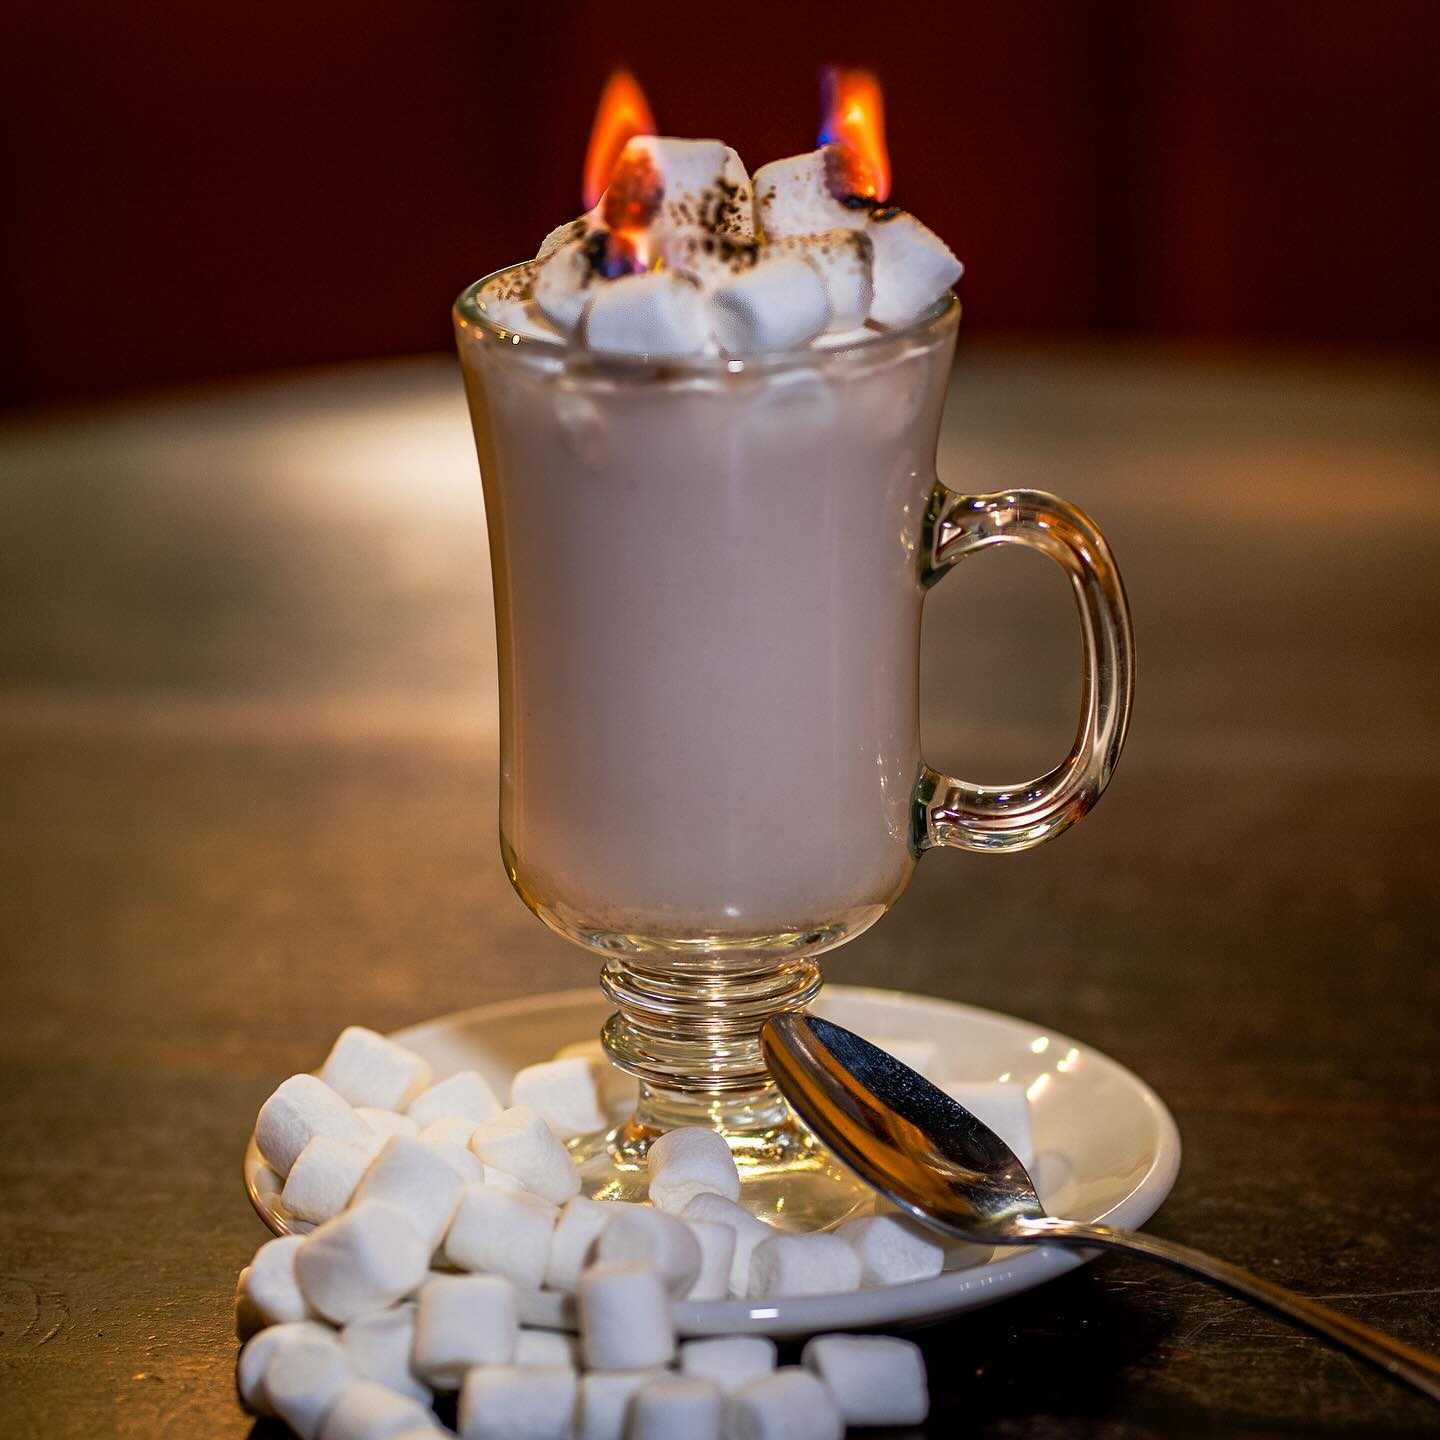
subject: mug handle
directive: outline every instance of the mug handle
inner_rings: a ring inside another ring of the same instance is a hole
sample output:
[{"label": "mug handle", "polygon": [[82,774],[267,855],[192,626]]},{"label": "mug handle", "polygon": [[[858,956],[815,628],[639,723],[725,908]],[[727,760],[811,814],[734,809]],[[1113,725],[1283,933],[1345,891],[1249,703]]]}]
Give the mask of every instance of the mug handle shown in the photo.
[{"label": "mug handle", "polygon": [[1051,839],[1080,819],[1100,797],[1115,768],[1127,732],[1133,691],[1134,649],[1129,610],[1120,576],[1104,536],[1088,516],[1055,495],[1027,488],[968,497],[937,483],[927,512],[921,581],[928,589],[964,558],[996,545],[1019,544],[1041,551],[1063,566],[1076,596],[1082,631],[1083,685],[1080,723],[1068,757],[1050,772],[1020,785],[980,786],[947,776],[924,765],[916,793],[913,842],[917,853],[940,845],[974,851],[1021,851]]}]

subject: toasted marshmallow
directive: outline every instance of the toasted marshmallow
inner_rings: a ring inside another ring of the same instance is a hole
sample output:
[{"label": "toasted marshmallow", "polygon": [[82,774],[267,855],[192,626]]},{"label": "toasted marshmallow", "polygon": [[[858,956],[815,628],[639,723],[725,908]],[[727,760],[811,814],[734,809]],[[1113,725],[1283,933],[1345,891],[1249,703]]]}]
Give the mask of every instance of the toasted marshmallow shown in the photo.
[{"label": "toasted marshmallow", "polygon": [[654,136],[632,136],[616,162],[610,185],[588,220],[592,227],[613,230],[647,230],[657,236],[685,230],[750,239],[755,231],[750,179],[736,151],[717,140],[694,140]]},{"label": "toasted marshmallow", "polygon": [[482,287],[477,300],[478,308],[500,329],[532,338],[553,341],[563,339],[562,331],[549,321],[536,302],[534,292],[536,277],[541,267],[538,261],[530,261],[500,274]]},{"label": "toasted marshmallow", "polygon": [[697,354],[706,346],[710,330],[707,309],[702,292],[690,281],[664,271],[628,276],[597,286],[585,322],[585,342],[592,351],[669,357]]},{"label": "toasted marshmallow", "polygon": [[772,162],[756,170],[753,180],[755,210],[759,229],[768,241],[799,235],[817,235],[833,229],[865,229],[871,207],[870,200],[846,195],[843,186],[843,166],[837,163],[837,147],[826,148]]},{"label": "toasted marshmallow", "polygon": [[569,241],[583,239],[588,229],[589,224],[587,216],[582,216],[554,228],[546,236],[539,246],[535,259],[542,260]]},{"label": "toasted marshmallow", "polygon": [[874,293],[868,318],[875,323],[891,327],[905,325],[933,305],[963,273],[963,266],[942,239],[909,213],[895,208],[873,212],[867,232],[873,249],[872,276]]},{"label": "toasted marshmallow", "polygon": [[792,348],[807,343],[828,328],[831,313],[824,284],[817,268],[798,256],[784,254],[764,257],[753,268],[717,288],[710,298],[710,326],[722,350],[734,356]]},{"label": "toasted marshmallow", "polygon": [[594,275],[586,250],[586,240],[572,239],[558,246],[541,261],[535,262],[531,298],[545,320],[563,334],[572,335],[579,329],[596,292],[592,282]]},{"label": "toasted marshmallow", "polygon": [[813,235],[785,237],[774,242],[771,249],[774,254],[801,257],[816,270],[823,284],[830,310],[827,332],[850,332],[863,325],[869,313],[873,296],[872,271],[872,244],[866,232],[852,229],[836,229]]}]

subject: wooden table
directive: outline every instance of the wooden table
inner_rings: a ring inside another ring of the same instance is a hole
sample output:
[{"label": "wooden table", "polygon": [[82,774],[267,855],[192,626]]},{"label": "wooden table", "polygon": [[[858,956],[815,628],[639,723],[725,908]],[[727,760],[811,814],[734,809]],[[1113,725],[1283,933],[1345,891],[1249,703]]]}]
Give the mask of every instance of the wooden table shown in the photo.
[{"label": "wooden table", "polygon": [[[238,1437],[252,1428],[231,1397],[233,1276],[264,1235],[240,1189],[239,1153],[258,1105],[281,1077],[314,1064],[343,1022],[389,1028],[486,1000],[587,983],[596,966],[533,921],[509,890],[496,852],[493,645],[481,502],[457,374],[447,358],[311,376],[0,426],[0,1117],[0,1435]],[[1440,1346],[1440,978],[1432,937],[1440,911],[1440,602],[1440,384],[1404,369],[1218,365],[1082,352],[963,352],[944,441],[941,473],[961,488],[1053,487],[1092,511],[1111,535],[1133,599],[1142,666],[1131,743],[1108,797],[1076,834],[1029,856],[929,858],[893,916],[828,962],[831,977],[911,988],[1010,1011],[1082,1037],[1135,1068],[1174,1106],[1187,1154],[1155,1230],[1240,1261],[1421,1345]],[[1436,1411],[1323,1346],[1188,1280],[1109,1258],[1039,1291],[929,1331],[937,1436],[1416,1435],[1435,1432]],[[984,779],[1040,770],[1068,743],[1078,686],[1073,619],[1059,573],[1029,554],[976,560],[929,602],[923,725],[933,763]]]}]

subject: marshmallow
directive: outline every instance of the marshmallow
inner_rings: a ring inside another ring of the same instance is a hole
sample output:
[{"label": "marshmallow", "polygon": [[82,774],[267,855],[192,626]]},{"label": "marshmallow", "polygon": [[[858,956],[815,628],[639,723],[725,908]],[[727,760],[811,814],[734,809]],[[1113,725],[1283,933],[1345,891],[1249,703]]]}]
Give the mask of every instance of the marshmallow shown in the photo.
[{"label": "marshmallow", "polygon": [[381,1153],[366,1172],[355,1193],[355,1203],[379,1202],[403,1212],[432,1251],[439,1246],[455,1212],[465,1182],[445,1158],[419,1140],[397,1136],[387,1141]]},{"label": "marshmallow", "polygon": [[934,1277],[942,1272],[946,1250],[934,1235],[917,1222],[897,1214],[882,1214],[854,1219],[839,1226],[835,1233],[853,1249],[861,1264],[861,1284],[871,1286],[903,1283]]},{"label": "marshmallow", "polygon": [[250,1325],[257,1319],[262,1327],[313,1318],[313,1312],[303,1296],[296,1274],[296,1256],[306,1237],[297,1234],[275,1238],[262,1244],[243,1273],[238,1287],[242,1293],[237,1299],[237,1312],[243,1305]]},{"label": "marshmallow", "polygon": [[270,1417],[275,1413],[264,1385],[265,1372],[271,1359],[282,1349],[302,1338],[334,1343],[336,1334],[327,1326],[314,1321],[301,1321],[274,1325],[259,1332],[246,1341],[237,1358],[236,1373],[237,1392],[244,1408],[259,1416]]},{"label": "marshmallow", "polygon": [[830,305],[820,271],[799,255],[765,254],[754,266],[717,287],[710,297],[710,326],[721,348],[730,355],[746,355],[790,348],[808,342],[826,330],[831,320]]},{"label": "marshmallow", "polygon": [[459,1433],[462,1440],[570,1440],[578,1381],[574,1371],[565,1367],[522,1369],[512,1366],[486,1366],[473,1369],[465,1379],[459,1406]]},{"label": "marshmallow", "polygon": [[303,1149],[316,1135],[324,1135],[365,1148],[371,1141],[372,1131],[350,1104],[327,1084],[313,1075],[301,1074],[285,1079],[259,1110],[255,1132],[257,1145],[266,1162],[281,1177],[286,1176]]},{"label": "marshmallow", "polygon": [[638,1260],[596,1263],[583,1273],[576,1289],[583,1357],[588,1367],[597,1370],[643,1370],[667,1365],[674,1355],[675,1337],[669,1298],[663,1281],[653,1266]]},{"label": "marshmallow", "polygon": [[664,1212],[640,1205],[628,1205],[604,1229],[595,1248],[596,1257],[603,1262],[643,1262],[653,1267],[672,1295],[684,1297],[699,1277],[702,1259],[700,1240],[688,1224]]},{"label": "marshmallow", "polygon": [[590,224],[610,229],[647,230],[658,236],[681,229],[749,239],[755,231],[750,179],[737,152],[718,140],[647,136],[632,136],[617,159],[610,185],[589,218]]},{"label": "marshmallow", "polygon": [[636,1371],[593,1371],[582,1376],[580,1381],[576,1418],[576,1440],[625,1440],[630,1408],[634,1395],[647,1383],[665,1374],[659,1370]]},{"label": "marshmallow", "polygon": [[833,1233],[775,1234],[755,1246],[751,1259],[748,1294],[757,1297],[801,1296],[843,1293],[859,1288],[861,1269],[859,1257],[846,1241]]},{"label": "marshmallow", "polygon": [[748,1291],[751,1257],[756,1246],[778,1232],[738,1204],[719,1195],[701,1192],[684,1209],[683,1218],[687,1221],[713,1221],[726,1225],[735,1232],[736,1243],[729,1276],[729,1291],[732,1296],[744,1297]]},{"label": "marshmallow", "polygon": [[895,1337],[834,1334],[813,1337],[802,1351],[802,1364],[820,1378],[849,1426],[899,1426],[919,1424],[927,1418],[929,1405],[926,1371],[921,1350],[913,1342]]},{"label": "marshmallow", "polygon": [[714,1381],[697,1376],[664,1375],[640,1387],[631,1400],[626,1440],[721,1440],[722,1392]]},{"label": "marshmallow", "polygon": [[772,1374],[748,1383],[728,1399],[726,1406],[726,1440],[843,1440],[845,1423],[828,1390],[812,1373],[796,1367],[785,1367]]},{"label": "marshmallow", "polygon": [[939,1047],[935,1041],[891,1036],[877,1036],[870,1039],[870,1043],[883,1050],[906,1066],[932,1081],[937,1079],[937,1064]]},{"label": "marshmallow", "polygon": [[516,1285],[537,1290],[542,1284],[558,1213],[557,1206],[533,1194],[481,1184],[465,1187],[445,1241],[445,1254],[451,1262],[469,1271],[502,1276]]},{"label": "marshmallow", "polygon": [[773,1373],[777,1364],[777,1346],[769,1337],[755,1335],[737,1335],[688,1341],[680,1346],[679,1367],[682,1374],[702,1377],[713,1381],[728,1395],[752,1381]]},{"label": "marshmallow", "polygon": [[333,1333],[322,1335],[301,1335],[276,1348],[266,1364],[262,1384],[272,1412],[287,1424],[301,1440],[315,1440],[327,1414],[342,1393],[355,1379],[343,1350]]},{"label": "marshmallow", "polygon": [[466,1149],[478,1122],[466,1115],[454,1114],[432,1120],[419,1130],[415,1137],[423,1144],[430,1146],[456,1146]]},{"label": "marshmallow", "polygon": [[696,354],[705,348],[710,330],[706,304],[699,287],[682,277],[663,271],[626,275],[597,286],[585,320],[585,344],[593,351],[619,354],[675,357]]},{"label": "marshmallow", "polygon": [[517,1337],[511,1363],[518,1368],[531,1368],[565,1366],[578,1369],[579,1347],[578,1338],[565,1332],[535,1328],[522,1328]]},{"label": "marshmallow", "polygon": [[235,1336],[243,1343],[256,1333],[266,1327],[267,1321],[249,1296],[248,1289],[251,1267],[247,1266],[241,1269],[237,1278],[234,1305]]},{"label": "marshmallow", "polygon": [[871,207],[867,199],[848,204],[833,192],[839,181],[839,168],[827,150],[822,149],[768,163],[755,172],[753,182],[757,223],[768,241],[773,241],[792,236],[815,235],[837,229],[865,229]]},{"label": "marshmallow", "polygon": [[718,1131],[702,1127],[682,1127],[668,1132],[655,1140],[648,1150],[649,1196],[652,1204],[668,1213],[680,1215],[699,1193],[712,1193],[732,1201],[738,1201],[740,1190],[739,1173],[728,1144]]},{"label": "marshmallow", "polygon": [[990,1081],[986,1082],[951,1082],[942,1087],[948,1095],[999,1136],[1028,1170],[1034,1164],[1035,1156],[1030,1113],[1025,1087],[1018,1081]]},{"label": "marshmallow", "polygon": [[408,1104],[407,1113],[422,1130],[438,1119],[464,1115],[476,1124],[498,1115],[503,1108],[490,1085],[475,1071],[465,1069],[431,1086]]},{"label": "marshmallow", "polygon": [[699,1242],[701,1257],[699,1272],[684,1297],[691,1300],[711,1300],[724,1299],[728,1295],[730,1274],[736,1247],[736,1232],[721,1222],[687,1219],[682,1222],[689,1228]]},{"label": "marshmallow", "polygon": [[558,1060],[580,1057],[591,1065],[603,1109],[608,1113],[625,1106],[633,1106],[637,1097],[637,1084],[633,1077],[627,1074],[612,1062],[599,1039],[576,1042],[561,1048],[553,1058]]},{"label": "marshmallow", "polygon": [[871,242],[862,230],[835,229],[818,234],[786,237],[774,242],[771,253],[803,259],[815,269],[821,280],[829,306],[828,332],[839,333],[851,332],[864,325],[873,299]]},{"label": "marshmallow", "polygon": [[431,1249],[404,1212],[388,1205],[368,1200],[358,1203],[303,1238],[295,1263],[298,1280],[307,1301],[316,1311],[339,1325],[370,1312],[388,1307],[415,1290],[427,1272]]},{"label": "marshmallow", "polygon": [[319,1072],[320,1078],[353,1106],[364,1106],[399,1111],[431,1083],[431,1065],[420,1056],[374,1031],[361,1026],[348,1026],[338,1036]]},{"label": "marshmallow", "polygon": [[518,1177],[496,1167],[479,1162],[472,1152],[465,1152],[479,1164],[481,1173],[476,1183],[480,1183],[511,1191],[521,1191],[526,1188]]},{"label": "marshmallow", "polygon": [[605,1120],[591,1066],[582,1058],[546,1061],[525,1067],[516,1074],[512,1083],[511,1104],[528,1106],[536,1112],[562,1141],[605,1128]]},{"label": "marshmallow", "polygon": [[536,260],[542,260],[566,243],[576,240],[583,240],[588,229],[588,219],[584,215],[574,220],[561,224],[550,231],[542,241],[536,253]]},{"label": "marshmallow", "polygon": [[534,1111],[525,1106],[515,1106],[479,1125],[471,1136],[470,1149],[488,1166],[493,1166],[515,1176],[527,1189],[556,1205],[562,1204],[580,1191],[579,1171],[568,1151]]},{"label": "marshmallow", "polygon": [[507,1280],[491,1275],[436,1276],[422,1286],[418,1295],[412,1358],[415,1371],[439,1389],[457,1390],[472,1365],[511,1363],[518,1333],[514,1286]]},{"label": "marshmallow", "polygon": [[[452,1144],[432,1144],[428,1147],[451,1167],[464,1185],[487,1183],[487,1175],[498,1174],[487,1167],[469,1150]],[[505,1177],[508,1186],[519,1187],[512,1177]]]},{"label": "marshmallow", "polygon": [[357,1112],[382,1141],[397,1135],[415,1139],[420,1132],[418,1124],[409,1115],[385,1109],[370,1107],[357,1107]]},{"label": "marshmallow", "polygon": [[433,1398],[430,1388],[411,1370],[411,1357],[416,1325],[416,1307],[412,1304],[403,1304],[391,1309],[360,1317],[344,1327],[340,1333],[340,1341],[355,1375],[428,1405]]},{"label": "marshmallow", "polygon": [[869,316],[872,322],[892,327],[905,325],[935,304],[963,273],[963,266],[941,239],[909,213],[891,208],[873,213],[867,232],[873,251],[873,295]]},{"label": "marshmallow", "polygon": [[362,1380],[347,1386],[334,1401],[319,1431],[319,1440],[394,1440],[419,1428],[433,1438],[437,1433],[434,1415],[427,1405],[371,1381]]},{"label": "marshmallow", "polygon": [[563,333],[546,318],[534,299],[535,282],[543,256],[533,261],[528,261],[504,271],[482,286],[476,298],[476,305],[489,321],[502,330],[536,339],[556,341],[564,338]]},{"label": "marshmallow", "polygon": [[546,1288],[569,1292],[574,1290],[581,1272],[591,1261],[596,1244],[601,1234],[615,1216],[621,1213],[620,1202],[596,1201],[579,1195],[566,1202],[552,1236],[544,1277]]},{"label": "marshmallow", "polygon": [[546,255],[533,272],[532,291],[533,303],[545,320],[563,334],[571,335],[579,330],[600,286],[591,264],[585,238],[575,238],[560,244]]},{"label": "marshmallow", "polygon": [[301,1219],[320,1222],[339,1214],[349,1203],[362,1177],[371,1164],[373,1157],[369,1151],[324,1135],[317,1135],[305,1147],[295,1161],[286,1179],[281,1195],[281,1203],[289,1213]]}]

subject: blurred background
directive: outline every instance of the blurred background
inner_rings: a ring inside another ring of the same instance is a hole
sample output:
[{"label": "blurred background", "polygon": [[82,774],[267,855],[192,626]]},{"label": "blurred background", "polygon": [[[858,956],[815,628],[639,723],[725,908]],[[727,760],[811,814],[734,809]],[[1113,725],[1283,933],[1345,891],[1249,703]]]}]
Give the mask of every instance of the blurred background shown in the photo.
[{"label": "blurred background", "polygon": [[17,407],[283,367],[447,348],[449,300],[475,276],[531,254],[549,226],[579,211],[579,175],[593,106],[612,65],[633,67],[666,133],[724,137],[751,165],[811,147],[818,127],[818,69],[824,62],[871,65],[885,83],[896,200],[925,218],[966,261],[967,331],[976,336],[1037,332],[1433,352],[1440,343],[1440,189],[1435,182],[1440,5],[1425,0],[1030,0],[1026,3],[773,4],[758,10],[561,3],[535,9],[462,0],[220,7],[161,0],[123,7],[91,0],[12,0],[0,22],[0,395]]}]

